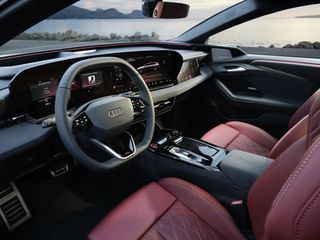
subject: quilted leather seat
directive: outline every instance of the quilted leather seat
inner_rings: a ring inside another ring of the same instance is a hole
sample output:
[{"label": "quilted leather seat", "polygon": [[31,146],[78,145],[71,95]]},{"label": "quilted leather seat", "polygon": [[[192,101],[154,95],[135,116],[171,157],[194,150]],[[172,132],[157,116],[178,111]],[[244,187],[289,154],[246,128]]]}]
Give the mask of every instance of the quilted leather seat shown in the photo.
[{"label": "quilted leather seat", "polygon": [[[320,215],[320,176],[319,172],[320,166],[320,97],[314,101],[309,113],[307,134],[298,140],[280,154],[264,173],[258,178],[250,190],[248,198],[248,207],[256,240],[273,240],[277,239],[286,240],[292,239],[307,240],[319,239],[320,231],[318,219]],[[157,182],[151,183],[138,191],[118,206],[99,223],[88,236],[88,240],[123,239],[129,240],[138,239],[146,239],[150,240],[163,239],[174,240],[223,239],[230,240],[245,239],[238,229],[230,215],[216,199],[201,189],[183,180],[175,178],[167,178]]]},{"label": "quilted leather seat", "polygon": [[279,141],[263,130],[253,125],[241,122],[235,121],[228,122],[224,124],[221,124],[207,132],[201,139],[215,145],[231,150],[240,150],[264,156],[267,156],[274,159],[292,144],[306,134],[307,130],[307,120],[306,118],[313,102],[320,94],[320,88],[294,113],[289,122],[288,131]]},{"label": "quilted leather seat", "polygon": [[167,178],[156,183],[152,183],[144,187],[124,201],[105,218],[99,224],[89,235],[89,240],[94,240],[111,239],[116,240],[124,239],[128,240],[135,239],[200,239],[244,239],[231,217],[223,207],[211,196],[201,189],[183,180],[174,178]]}]

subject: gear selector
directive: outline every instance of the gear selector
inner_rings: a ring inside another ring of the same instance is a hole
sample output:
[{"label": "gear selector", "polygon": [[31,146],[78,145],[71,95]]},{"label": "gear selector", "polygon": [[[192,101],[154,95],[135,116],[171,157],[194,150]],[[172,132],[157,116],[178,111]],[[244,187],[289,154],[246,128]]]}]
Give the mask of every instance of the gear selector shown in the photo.
[{"label": "gear selector", "polygon": [[217,168],[220,162],[226,157],[227,151],[221,148],[202,141],[181,136],[181,133],[175,130],[170,131],[155,142],[149,146],[151,150],[162,155],[165,155],[170,157],[202,168],[209,169]]}]

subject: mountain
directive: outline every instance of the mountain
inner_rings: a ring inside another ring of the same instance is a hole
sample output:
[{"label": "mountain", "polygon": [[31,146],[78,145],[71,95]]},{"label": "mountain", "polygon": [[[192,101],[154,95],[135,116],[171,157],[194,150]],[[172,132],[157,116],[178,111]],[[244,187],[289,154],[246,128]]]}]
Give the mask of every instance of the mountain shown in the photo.
[{"label": "mountain", "polygon": [[94,11],[85,9],[75,6],[72,5],[51,16],[49,19],[138,19],[145,18],[140,10],[135,10],[128,14],[125,14],[121,12],[114,8],[106,9],[104,10],[99,8]]},{"label": "mountain", "polygon": [[297,16],[294,18],[320,18],[320,15],[308,15],[306,16]]},{"label": "mountain", "polygon": [[126,15],[129,16],[131,18],[145,18],[145,17],[142,12],[141,10],[135,10],[133,11],[129,14]]}]

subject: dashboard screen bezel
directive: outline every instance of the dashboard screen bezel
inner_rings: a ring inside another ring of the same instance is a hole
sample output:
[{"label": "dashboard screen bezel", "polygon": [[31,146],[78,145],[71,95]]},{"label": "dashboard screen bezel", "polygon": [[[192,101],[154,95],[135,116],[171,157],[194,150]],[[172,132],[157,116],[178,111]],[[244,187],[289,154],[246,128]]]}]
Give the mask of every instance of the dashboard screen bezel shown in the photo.
[{"label": "dashboard screen bezel", "polygon": [[[45,104],[33,100],[30,88],[33,84],[50,80],[56,79],[59,81],[64,73],[75,61],[74,59],[70,60],[64,60],[28,68],[18,73],[10,83],[9,88],[10,94],[19,107],[25,111],[32,119],[37,120],[43,119],[54,114],[54,103],[55,97],[49,98],[44,98]],[[153,58],[156,59],[166,59],[165,70],[168,76],[167,82],[161,80],[155,84],[153,82],[148,85],[151,91],[154,90],[171,86],[177,83],[177,77],[182,64],[182,56],[176,52],[167,50],[169,51],[144,51],[112,54],[113,57],[118,57],[126,60],[139,58],[148,61]],[[104,81],[101,86],[95,87],[92,86],[85,89],[85,91],[79,86],[79,82],[75,82],[75,86],[72,86],[72,92],[69,104],[72,107],[77,107],[90,100],[103,96],[117,94],[129,91],[135,91],[135,87],[133,83],[126,84],[119,89],[114,89],[113,79],[110,69],[109,69],[102,72]],[[85,71],[84,74],[101,70],[93,68]],[[74,81],[81,81],[78,75]],[[79,61],[85,59],[79,57]]]}]

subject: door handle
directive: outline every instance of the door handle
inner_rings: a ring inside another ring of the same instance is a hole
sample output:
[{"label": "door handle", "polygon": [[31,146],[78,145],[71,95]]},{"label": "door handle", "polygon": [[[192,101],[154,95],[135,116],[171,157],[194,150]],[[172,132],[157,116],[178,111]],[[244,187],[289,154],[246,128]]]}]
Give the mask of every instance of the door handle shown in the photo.
[{"label": "door handle", "polygon": [[239,66],[236,67],[225,67],[226,71],[229,73],[235,73],[244,72],[248,70],[243,67]]}]

